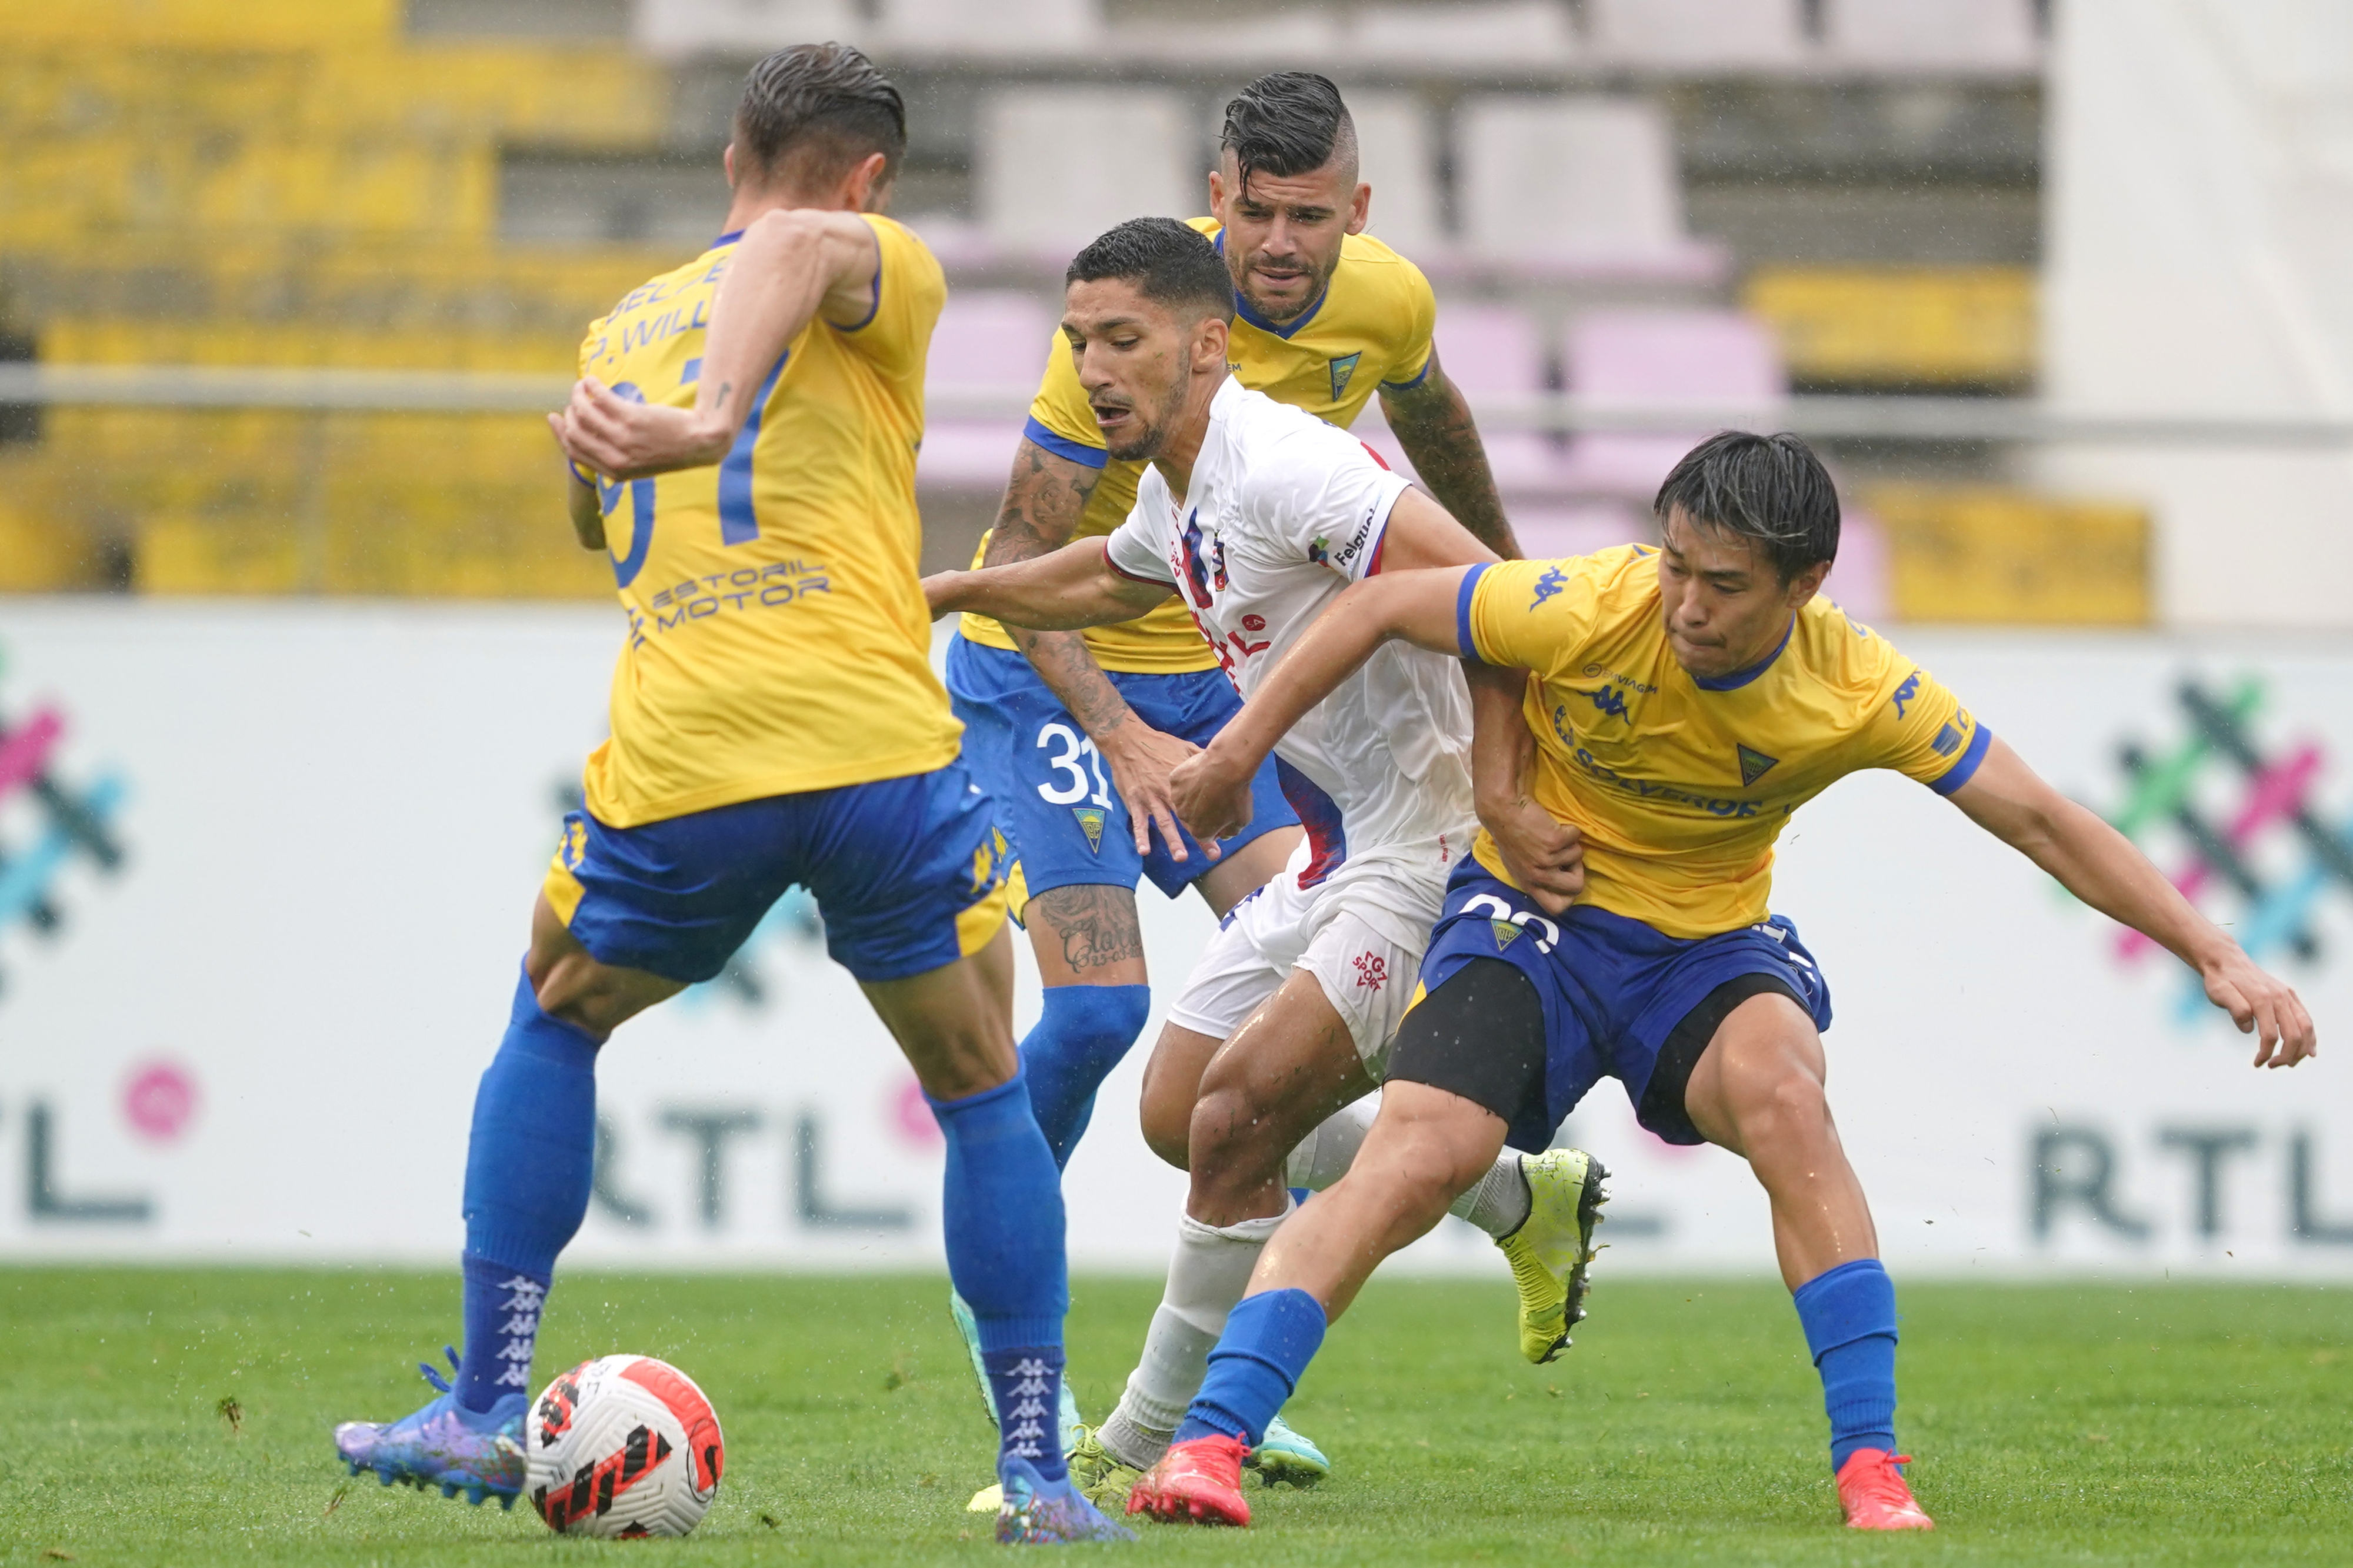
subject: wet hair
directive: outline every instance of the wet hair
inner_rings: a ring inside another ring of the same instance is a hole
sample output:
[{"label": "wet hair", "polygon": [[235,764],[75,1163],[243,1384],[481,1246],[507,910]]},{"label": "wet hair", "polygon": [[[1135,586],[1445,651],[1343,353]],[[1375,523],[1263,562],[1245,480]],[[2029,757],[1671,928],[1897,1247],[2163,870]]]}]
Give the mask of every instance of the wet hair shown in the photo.
[{"label": "wet hair", "polygon": [[1101,236],[1078,253],[1066,269],[1066,285],[1113,279],[1133,281],[1146,299],[1171,307],[1187,324],[1210,314],[1230,322],[1234,313],[1233,283],[1224,260],[1208,238],[1187,225],[1169,217],[1142,217],[1127,220]]},{"label": "wet hair", "polygon": [[1245,87],[1226,107],[1219,146],[1236,156],[1238,195],[1246,194],[1251,174],[1261,172],[1278,176],[1300,176],[1314,172],[1339,156],[1353,166],[1358,153],[1354,122],[1336,86],[1328,78],[1313,72],[1284,71],[1265,74]]},{"label": "wet hair", "polygon": [[877,152],[884,155],[883,181],[895,175],[906,147],[906,117],[902,96],[861,51],[849,46],[829,42],[795,46],[768,55],[750,71],[732,124],[740,171],[765,180],[787,174],[803,180],[824,181]]},{"label": "wet hair", "polygon": [[1696,529],[1748,541],[1785,584],[1810,566],[1834,561],[1840,539],[1841,507],[1832,480],[1811,448],[1799,437],[1786,433],[1768,436],[1725,430],[1701,443],[1677,463],[1658,491],[1653,509],[1662,526],[1679,510]]}]

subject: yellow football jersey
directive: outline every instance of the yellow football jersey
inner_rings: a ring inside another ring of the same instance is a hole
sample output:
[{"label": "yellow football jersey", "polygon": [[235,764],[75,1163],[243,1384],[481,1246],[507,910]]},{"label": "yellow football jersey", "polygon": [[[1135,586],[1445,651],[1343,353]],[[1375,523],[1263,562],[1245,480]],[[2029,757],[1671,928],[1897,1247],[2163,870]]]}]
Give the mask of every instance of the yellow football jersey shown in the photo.
[{"label": "yellow football jersey", "polygon": [[[1587,883],[1583,900],[1686,940],[1737,929],[1767,919],[1775,841],[1790,814],[1846,773],[1890,767],[1948,795],[1974,774],[1992,737],[1945,689],[1881,638],[1819,595],[1799,613],[1782,646],[1763,664],[1725,678],[1695,679],[1675,659],[1663,633],[1655,550],[1630,544],[1584,557],[1474,567],[1466,578],[1459,613],[1461,647],[1485,662],[1531,670],[1525,716],[1537,741],[1534,798],[1583,835]],[[1482,830],[1473,853],[1490,871],[1504,876],[1492,839]]]},{"label": "yellow football jersey", "polygon": [[[1340,258],[1323,297],[1282,328],[1262,321],[1240,298],[1229,345],[1234,374],[1244,385],[1345,427],[1352,425],[1379,386],[1400,390],[1417,384],[1430,364],[1436,304],[1430,287],[1417,267],[1369,235],[1345,236]],[[1073,537],[1109,535],[1132,510],[1143,463],[1110,460],[1065,340],[1057,331],[1025,431],[1026,438],[1061,458],[1103,470]],[[1135,620],[1088,629],[1083,635],[1097,662],[1108,671],[1164,673],[1215,668],[1218,663],[1178,601],[1174,598]],[[998,623],[968,613],[960,623],[964,637],[1001,649],[1014,646]],[[1216,219],[1189,219],[1192,226],[1223,243]]]},{"label": "yellow football jersey", "polygon": [[[913,478],[923,429],[924,355],[945,294],[940,265],[910,230],[870,215],[881,257],[868,318],[848,329],[815,319],[769,372],[738,439],[721,464],[601,488],[607,535],[628,630],[611,688],[611,736],[587,759],[586,805],[601,822],[624,827],[759,797],[818,790],[931,771],[956,756],[961,729],[928,662],[929,620],[917,576],[920,529]],[[588,331],[579,366],[627,397],[686,408],[694,399],[709,310],[733,250],[732,234],[691,263],[640,286]]]}]

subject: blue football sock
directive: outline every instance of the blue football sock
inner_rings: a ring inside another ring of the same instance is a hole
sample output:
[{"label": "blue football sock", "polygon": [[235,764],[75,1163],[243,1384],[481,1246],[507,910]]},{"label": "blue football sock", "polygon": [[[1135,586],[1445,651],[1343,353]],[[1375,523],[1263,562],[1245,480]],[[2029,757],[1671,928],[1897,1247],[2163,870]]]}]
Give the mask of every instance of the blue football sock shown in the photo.
[{"label": "blue football sock", "polygon": [[1149,985],[1104,986],[1071,984],[1045,989],[1041,1017],[1020,1044],[1020,1056],[1036,1118],[1060,1167],[1064,1167],[1089,1122],[1097,1089],[1128,1051],[1144,1028],[1150,1009]]},{"label": "blue football sock", "polygon": [[1246,1297],[1229,1312],[1222,1336],[1208,1356],[1208,1370],[1199,1392],[1171,1440],[1179,1443],[1216,1433],[1237,1438],[1254,1448],[1262,1439],[1267,1426],[1293,1393],[1324,1338],[1328,1321],[1322,1305],[1304,1289],[1284,1289]]},{"label": "blue football sock", "polygon": [[1871,1447],[1894,1453],[1897,1316],[1893,1283],[1877,1259],[1860,1259],[1835,1267],[1799,1287],[1793,1295],[1812,1357],[1821,1379],[1831,1433],[1831,1463],[1835,1473],[1857,1448]]},{"label": "blue football sock", "polygon": [[466,1223],[463,1355],[455,1384],[458,1403],[469,1411],[485,1411],[509,1392],[530,1393],[530,1370],[540,1311],[558,1253],[578,1230],[589,1203],[596,1137],[595,1068],[598,1041],[540,1009],[527,973],[519,983],[507,1035],[480,1082],[473,1115],[462,1205]]},{"label": "blue football sock", "polygon": [[[1068,1304],[1060,1174],[1034,1116],[1024,1075],[1018,1071],[1008,1083],[957,1100],[929,1102],[946,1141],[943,1222],[949,1270],[954,1287],[971,1309],[997,1407],[1002,1456],[1026,1458],[1050,1482],[1068,1473],[1054,1428],[1062,1367],[1062,1323]],[[1043,1417],[1013,1419],[1006,1415],[1029,1401],[1041,1405]]]}]

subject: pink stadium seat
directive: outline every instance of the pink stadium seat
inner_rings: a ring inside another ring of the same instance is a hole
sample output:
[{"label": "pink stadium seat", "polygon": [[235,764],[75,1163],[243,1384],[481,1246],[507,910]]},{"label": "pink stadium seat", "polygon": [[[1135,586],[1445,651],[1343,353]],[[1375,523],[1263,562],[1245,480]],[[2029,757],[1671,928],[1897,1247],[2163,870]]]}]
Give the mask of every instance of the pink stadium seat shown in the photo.
[{"label": "pink stadium seat", "polygon": [[1611,499],[1563,503],[1538,503],[1525,506],[1507,505],[1507,513],[1525,558],[1549,559],[1587,554],[1618,544],[1652,542],[1655,531],[1641,509],[1622,500]]},{"label": "pink stadium seat", "polygon": [[1828,50],[1839,59],[1881,68],[2031,70],[2041,54],[2031,0],[1825,0],[1823,20]]},{"label": "pink stadium seat", "polygon": [[[1441,365],[1476,409],[1484,399],[1539,396],[1548,388],[1547,345],[1544,332],[1527,313],[1508,304],[1441,302],[1434,333]],[[1556,440],[1539,431],[1485,429],[1482,435],[1499,490],[1506,497],[1556,490],[1562,449]]]},{"label": "pink stadium seat", "polygon": [[[934,333],[927,367],[927,395],[934,405],[918,462],[919,484],[934,489],[994,489],[1005,483],[1024,420],[1017,410],[1034,391],[1052,345],[1055,316],[1045,300],[1027,292],[978,290],[951,292]],[[955,405],[983,400],[1005,405],[1007,413],[987,415],[959,411]]]},{"label": "pink stadium seat", "polygon": [[1875,627],[1893,618],[1894,600],[1890,555],[1884,530],[1871,515],[1850,504],[1841,509],[1840,553],[1821,592],[1844,610],[1851,619]]},{"label": "pink stadium seat", "polygon": [[[1708,67],[1790,66],[1803,60],[1807,51],[1801,0],[1585,0],[1593,49],[1609,60],[1649,66]],[[1896,4],[1914,4],[1917,0],[1893,0]]]},{"label": "pink stadium seat", "polygon": [[[1762,418],[1787,395],[1787,382],[1777,344],[1764,323],[1737,312],[1712,310],[1613,310],[1592,312],[1575,321],[1567,335],[1565,356],[1569,391],[1597,402],[1655,403],[1685,400],[1716,409],[1754,407]],[[1677,460],[1708,432],[1700,428],[1688,435],[1591,433],[1572,439],[1566,466],[1567,486],[1577,491],[1622,495],[1647,502]]]}]

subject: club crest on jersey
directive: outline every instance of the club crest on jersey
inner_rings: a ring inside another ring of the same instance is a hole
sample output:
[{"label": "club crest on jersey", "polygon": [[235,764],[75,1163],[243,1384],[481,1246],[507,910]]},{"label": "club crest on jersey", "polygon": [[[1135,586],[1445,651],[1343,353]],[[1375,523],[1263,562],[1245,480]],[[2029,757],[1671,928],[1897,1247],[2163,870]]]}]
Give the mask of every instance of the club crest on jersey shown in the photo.
[{"label": "club crest on jersey", "polygon": [[1736,747],[1744,786],[1753,785],[1764,773],[1778,764],[1778,759],[1763,753],[1744,744],[1739,744]]},{"label": "club crest on jersey", "polygon": [[1089,806],[1071,807],[1072,814],[1087,839],[1092,853],[1099,854],[1106,818],[1104,809]]},{"label": "club crest on jersey", "polygon": [[1332,400],[1337,402],[1343,398],[1362,356],[1361,352],[1334,358],[1328,363]]}]

